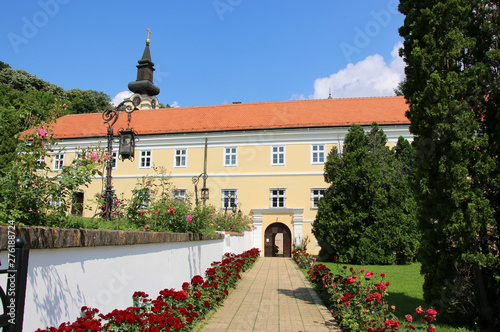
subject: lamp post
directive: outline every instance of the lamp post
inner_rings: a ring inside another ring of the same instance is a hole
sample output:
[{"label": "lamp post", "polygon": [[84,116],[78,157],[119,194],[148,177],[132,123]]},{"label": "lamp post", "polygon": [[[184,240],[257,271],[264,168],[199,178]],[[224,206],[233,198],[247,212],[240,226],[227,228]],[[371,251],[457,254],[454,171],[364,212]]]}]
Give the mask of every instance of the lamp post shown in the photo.
[{"label": "lamp post", "polygon": [[199,183],[200,178],[203,178],[203,188],[201,188],[201,192],[200,197],[202,201],[203,199],[203,205],[205,205],[207,200],[209,199],[209,190],[206,186],[206,180],[209,176],[205,173],[201,173],[199,176],[195,176],[191,179],[194,185],[195,197],[195,203],[197,207],[199,205],[198,194],[197,184]]},{"label": "lamp post", "polygon": [[242,203],[236,203],[238,204],[233,203],[232,206],[232,212],[234,213],[238,212],[238,216],[239,215],[241,216],[242,213],[241,208]]},{"label": "lamp post", "polygon": [[109,109],[103,112],[102,116],[104,121],[108,125],[107,134],[107,149],[110,160],[107,161],[106,168],[106,187],[104,193],[104,198],[105,202],[104,209],[102,213],[103,218],[108,219],[112,219],[113,217],[112,213],[114,208],[114,195],[112,186],[113,149],[112,145],[115,137],[113,127],[117,120],[121,111],[125,111],[127,113],[128,117],[127,129],[121,129],[118,131],[119,137],[119,156],[123,160],[127,159],[134,160],[134,155],[135,143],[137,132],[129,127],[131,119],[131,113],[136,110],[138,110],[137,106],[140,104],[141,100],[134,99],[134,101],[127,99],[122,102],[114,109]]}]

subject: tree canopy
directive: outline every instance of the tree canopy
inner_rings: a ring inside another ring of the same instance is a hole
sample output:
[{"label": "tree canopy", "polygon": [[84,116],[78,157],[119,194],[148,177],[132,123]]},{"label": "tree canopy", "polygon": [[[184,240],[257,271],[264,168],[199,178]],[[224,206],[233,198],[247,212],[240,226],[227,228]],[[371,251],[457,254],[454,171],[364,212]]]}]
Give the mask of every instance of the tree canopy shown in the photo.
[{"label": "tree canopy", "polygon": [[407,116],[411,121],[410,131],[415,135],[414,145],[416,152],[415,189],[418,205],[418,224],[423,236],[419,253],[425,278],[424,297],[439,310],[439,316],[453,323],[475,323],[495,329],[499,329],[500,295],[500,157],[500,91],[498,82],[500,59],[499,43],[500,27],[500,13],[497,1],[466,0],[401,0],[399,8],[406,17],[399,34],[405,39],[401,53],[406,63],[406,79],[400,87],[410,106]]},{"label": "tree canopy", "polygon": [[414,209],[412,195],[407,182],[408,174],[403,171],[408,169],[411,162],[411,145],[402,138],[400,140],[399,156],[386,145],[388,138],[375,122],[370,132],[366,133],[360,125],[353,125],[346,136],[342,154],[334,147],[328,156],[325,165],[325,181],[331,184],[324,196],[318,203],[318,212],[313,225],[313,232],[322,247],[321,255],[331,260],[336,256],[339,261],[360,264],[382,264],[405,263],[413,261],[418,240],[418,236],[414,226]]}]

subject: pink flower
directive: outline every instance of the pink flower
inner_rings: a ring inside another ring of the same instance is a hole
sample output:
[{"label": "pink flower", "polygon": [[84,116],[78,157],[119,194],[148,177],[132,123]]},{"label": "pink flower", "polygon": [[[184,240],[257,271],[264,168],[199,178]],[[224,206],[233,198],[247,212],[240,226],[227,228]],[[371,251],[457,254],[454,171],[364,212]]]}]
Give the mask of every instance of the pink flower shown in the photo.
[{"label": "pink flower", "polygon": [[37,134],[37,138],[42,139],[42,138],[46,138],[48,136],[47,131],[46,129],[40,128],[39,130],[38,128]]},{"label": "pink flower", "polygon": [[405,321],[410,322],[410,324],[413,320],[413,317],[409,314],[408,313],[405,317]]},{"label": "pink flower", "polygon": [[385,277],[387,275],[384,273],[380,273],[380,276]]},{"label": "pink flower", "polygon": [[98,157],[96,153],[91,153],[91,155],[90,155],[92,159],[97,159],[97,157]]},{"label": "pink flower", "polygon": [[192,221],[192,216],[190,215],[188,215],[187,218],[188,221]]},{"label": "pink flower", "polygon": [[147,224],[143,227],[147,230],[150,228],[149,224]]}]

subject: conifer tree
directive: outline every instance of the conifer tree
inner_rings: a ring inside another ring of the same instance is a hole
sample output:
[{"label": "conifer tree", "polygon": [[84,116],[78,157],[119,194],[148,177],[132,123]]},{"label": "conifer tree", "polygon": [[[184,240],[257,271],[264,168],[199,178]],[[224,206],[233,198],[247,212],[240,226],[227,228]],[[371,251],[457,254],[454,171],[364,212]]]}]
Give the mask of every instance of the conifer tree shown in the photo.
[{"label": "conifer tree", "polygon": [[344,143],[343,153],[339,154],[335,146],[329,154],[325,166],[325,181],[331,183],[323,199],[319,201],[316,219],[313,224],[313,232],[323,248],[321,254],[329,260],[335,256],[342,262],[365,264],[382,264],[405,263],[413,260],[418,242],[418,237],[415,230],[412,205],[408,203],[411,195],[404,176],[396,165],[404,162],[396,160],[394,152],[386,146],[387,139],[383,131],[374,123],[370,132],[366,133],[360,125],[353,125],[346,136]]},{"label": "conifer tree", "polygon": [[453,323],[477,323],[495,329],[499,329],[500,295],[500,240],[499,236],[500,216],[500,125],[499,52],[500,18],[498,1],[462,0],[401,0],[399,10],[407,16],[399,34],[405,39],[401,53],[406,63],[406,79],[400,87],[410,107],[407,115],[411,122],[410,131],[415,135],[416,163],[415,176],[419,226],[422,236],[419,252],[424,277],[424,297],[432,305],[436,305],[441,317]]}]

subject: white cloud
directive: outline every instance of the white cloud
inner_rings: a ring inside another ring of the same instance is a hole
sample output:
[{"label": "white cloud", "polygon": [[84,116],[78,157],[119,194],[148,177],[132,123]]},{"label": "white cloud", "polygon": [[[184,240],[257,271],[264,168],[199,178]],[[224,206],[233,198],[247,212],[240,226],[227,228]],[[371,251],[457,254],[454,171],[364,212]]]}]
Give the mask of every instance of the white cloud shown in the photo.
[{"label": "white cloud", "polygon": [[333,74],[328,77],[316,79],[314,83],[314,93],[312,98],[317,99],[324,99],[328,97],[330,88],[332,97],[337,98],[365,97],[386,96],[390,96],[395,95],[394,90],[403,79],[405,63],[398,53],[399,48],[403,46],[401,42],[395,45],[391,53],[392,59],[388,65],[380,54],[374,54],[355,64],[349,63],[347,67]]},{"label": "white cloud", "polygon": [[124,91],[120,92],[114,96],[111,102],[114,106],[116,106],[121,103],[124,99],[129,98],[133,93],[127,90],[128,91]]},{"label": "white cloud", "polygon": [[169,105],[174,108],[179,107],[180,107],[179,103],[176,101],[174,101]]}]

